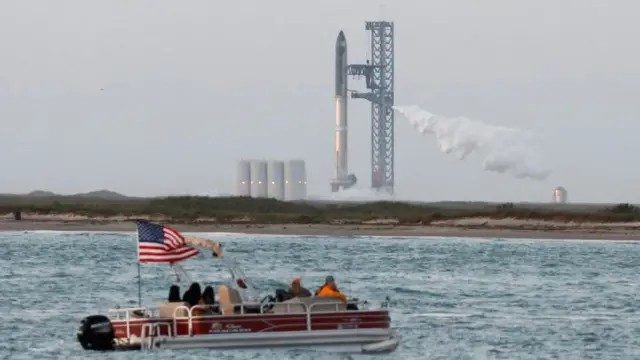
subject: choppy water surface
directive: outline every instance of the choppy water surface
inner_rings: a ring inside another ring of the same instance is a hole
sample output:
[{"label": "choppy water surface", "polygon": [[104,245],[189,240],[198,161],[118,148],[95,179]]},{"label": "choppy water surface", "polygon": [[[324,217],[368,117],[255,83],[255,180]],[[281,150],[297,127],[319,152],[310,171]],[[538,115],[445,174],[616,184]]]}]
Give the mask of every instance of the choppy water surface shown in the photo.
[{"label": "choppy water surface", "polygon": [[[274,350],[161,350],[154,353],[86,353],[75,340],[75,333],[79,320],[86,315],[103,312],[115,304],[135,305],[137,301],[135,240],[131,234],[69,233],[32,232],[28,233],[0,233],[0,359],[323,359],[349,358],[422,359],[640,359],[640,322],[639,307],[640,247],[638,243],[557,241],[376,238],[289,237],[228,235],[199,235],[220,240],[264,294],[300,275],[306,286],[315,289],[327,274],[334,274],[342,290],[357,297],[379,303],[389,294],[393,301],[392,320],[404,341],[393,354],[370,356],[346,356],[308,351]],[[172,277],[165,264],[143,264],[143,295],[148,305],[165,300]],[[213,258],[191,259],[185,263],[194,278],[204,284],[221,284],[228,275]]]}]

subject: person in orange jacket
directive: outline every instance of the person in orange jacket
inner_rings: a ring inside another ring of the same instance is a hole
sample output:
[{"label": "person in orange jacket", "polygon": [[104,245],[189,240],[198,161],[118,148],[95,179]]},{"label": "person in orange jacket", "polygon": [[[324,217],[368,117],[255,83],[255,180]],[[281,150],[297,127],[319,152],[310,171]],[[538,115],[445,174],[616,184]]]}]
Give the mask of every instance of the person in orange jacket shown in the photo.
[{"label": "person in orange jacket", "polygon": [[319,288],[316,292],[316,296],[332,296],[339,297],[343,302],[347,302],[346,296],[340,292],[337,288],[334,277],[330,275],[325,278],[325,284]]}]

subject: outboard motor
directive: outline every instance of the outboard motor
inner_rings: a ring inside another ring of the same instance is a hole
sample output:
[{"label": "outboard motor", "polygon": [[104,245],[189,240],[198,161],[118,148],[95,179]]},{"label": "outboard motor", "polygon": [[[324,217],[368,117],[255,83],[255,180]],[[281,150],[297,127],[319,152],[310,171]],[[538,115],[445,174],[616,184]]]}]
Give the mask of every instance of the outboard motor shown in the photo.
[{"label": "outboard motor", "polygon": [[102,315],[93,315],[87,317],[82,320],[77,332],[77,337],[82,347],[86,350],[97,350],[101,351],[110,350],[114,350],[114,342],[115,336],[113,327],[110,319]]}]

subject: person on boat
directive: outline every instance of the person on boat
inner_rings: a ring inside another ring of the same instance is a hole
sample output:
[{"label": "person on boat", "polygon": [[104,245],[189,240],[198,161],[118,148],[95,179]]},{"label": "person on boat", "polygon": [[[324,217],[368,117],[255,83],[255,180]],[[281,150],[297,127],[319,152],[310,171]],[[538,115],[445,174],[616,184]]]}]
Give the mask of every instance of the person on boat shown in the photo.
[{"label": "person on boat", "polygon": [[301,286],[301,278],[297,276],[292,282],[290,287],[288,291],[289,294],[292,298],[297,297],[311,297],[311,294],[309,290]]},{"label": "person on boat", "polygon": [[202,297],[200,303],[204,305],[214,305],[215,303],[215,294],[214,290],[212,286],[206,286],[203,292]]},{"label": "person on boat", "polygon": [[184,293],[183,298],[182,300],[187,303],[191,307],[197,305],[201,298],[202,298],[202,294],[200,286],[197,282],[193,282],[195,283],[192,283],[189,289]]},{"label": "person on boat", "polygon": [[170,288],[168,299],[168,302],[180,302],[182,301],[180,297],[180,289],[178,285],[172,285]]},{"label": "person on boat", "polygon": [[193,316],[197,316],[210,315],[215,313],[219,313],[218,308],[215,302],[215,295],[214,290],[212,286],[206,286],[202,294],[202,296],[197,305],[209,305],[206,307],[198,307],[193,309],[192,314]]},{"label": "person on boat", "polygon": [[343,302],[347,302],[346,296],[339,291],[336,284],[333,276],[330,275],[325,278],[325,284],[319,288],[316,292],[316,296],[334,296],[340,298]]}]

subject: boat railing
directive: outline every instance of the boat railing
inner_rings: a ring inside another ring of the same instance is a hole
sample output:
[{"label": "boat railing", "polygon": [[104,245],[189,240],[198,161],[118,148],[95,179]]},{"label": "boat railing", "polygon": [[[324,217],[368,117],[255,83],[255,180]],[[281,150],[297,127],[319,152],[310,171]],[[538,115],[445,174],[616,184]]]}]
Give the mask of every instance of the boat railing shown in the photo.
[{"label": "boat railing", "polygon": [[158,315],[158,308],[145,307],[127,308],[122,308],[116,307],[108,310],[112,315],[115,319],[123,320],[127,317],[134,318],[145,318],[154,317]]},{"label": "boat railing", "polygon": [[[194,319],[201,320],[231,316],[220,312],[211,313],[210,310],[219,310],[222,308],[230,307],[234,310],[232,316],[249,316],[262,314],[275,315],[300,314],[305,314],[306,318],[306,327],[308,331],[312,331],[312,314],[324,313],[347,312],[350,313],[369,310],[369,304],[365,301],[353,300],[345,303],[341,301],[329,302],[323,302],[307,304],[303,302],[280,302],[248,303],[203,305],[199,304],[191,307],[184,305],[176,306],[173,310],[172,332],[174,335],[178,334],[178,320],[188,320],[188,329],[189,335],[193,335],[193,325]],[[109,310],[114,320],[126,320],[126,327],[127,337],[130,337],[131,331],[130,326],[133,319],[137,321],[153,318],[160,318],[160,311],[156,308],[118,308]],[[286,311],[282,313],[274,313],[270,311],[275,305],[284,306]],[[357,306],[357,310],[344,310],[345,306],[353,305]],[[301,306],[304,310],[303,312],[290,312],[295,306],[299,310]],[[194,310],[201,310],[204,314],[194,314]],[[313,311],[321,306],[324,308],[320,311]],[[133,318],[131,314],[137,314]],[[255,311],[259,308],[259,312]]]},{"label": "boat railing", "polygon": [[[240,315],[275,314],[269,310],[277,304],[285,307],[287,312],[276,315],[291,314],[292,307],[303,307],[306,318],[306,326],[308,331],[312,331],[311,320],[312,314],[314,314],[314,309],[322,306],[325,308],[320,312],[345,312],[341,308],[350,305],[358,306],[356,310],[346,310],[347,312],[362,311],[368,310],[368,303],[363,301],[353,300],[346,303],[341,301],[314,303],[310,304],[302,303],[273,302],[263,303],[249,303],[227,304],[225,306],[235,309],[239,309],[239,313],[235,313],[232,315]],[[193,315],[193,310],[212,310],[221,306],[219,304],[211,305],[203,305],[199,304],[190,308],[183,306],[176,307],[174,311],[174,334],[177,330],[177,319],[181,319],[188,318],[189,334],[193,334],[193,318],[198,319],[217,318],[226,315],[222,314],[215,314]],[[177,316],[182,311],[186,311],[189,316]],[[256,308],[260,309],[259,313],[253,312]],[[245,309],[252,309],[253,311],[248,313]]]},{"label": "boat railing", "polygon": [[172,330],[171,324],[164,322],[158,322],[156,323],[146,323],[142,325],[140,339],[141,350],[152,350],[155,346],[156,342],[161,336],[159,332],[163,327],[166,329],[166,335],[163,336],[172,337],[172,331],[175,331],[175,325]]},{"label": "boat railing", "polygon": [[117,307],[109,310],[108,311],[112,320],[126,320],[126,325],[127,337],[130,337],[131,333],[130,328],[130,324],[132,320],[141,320],[158,317],[159,313],[158,309],[154,308],[141,307],[131,308],[121,308]]},{"label": "boat railing", "polygon": [[[292,313],[291,310],[301,306],[303,307],[305,312],[311,312],[316,308],[321,306],[326,309],[318,312],[364,311],[369,310],[369,302],[357,300],[347,301],[348,302],[336,301],[307,304],[303,302],[275,302],[251,303],[247,302],[241,303],[205,305],[198,304],[191,307],[189,313],[194,309],[208,310],[212,309],[227,308],[238,309],[238,314],[234,310],[234,315],[275,314],[270,310],[276,305],[285,307],[287,313]],[[174,317],[178,310],[187,310],[187,306],[178,306],[174,312]],[[355,306],[358,310],[342,310],[346,305],[347,309],[350,305]],[[222,316],[222,314],[218,314],[214,316]],[[255,312],[258,308],[260,312]]]}]

